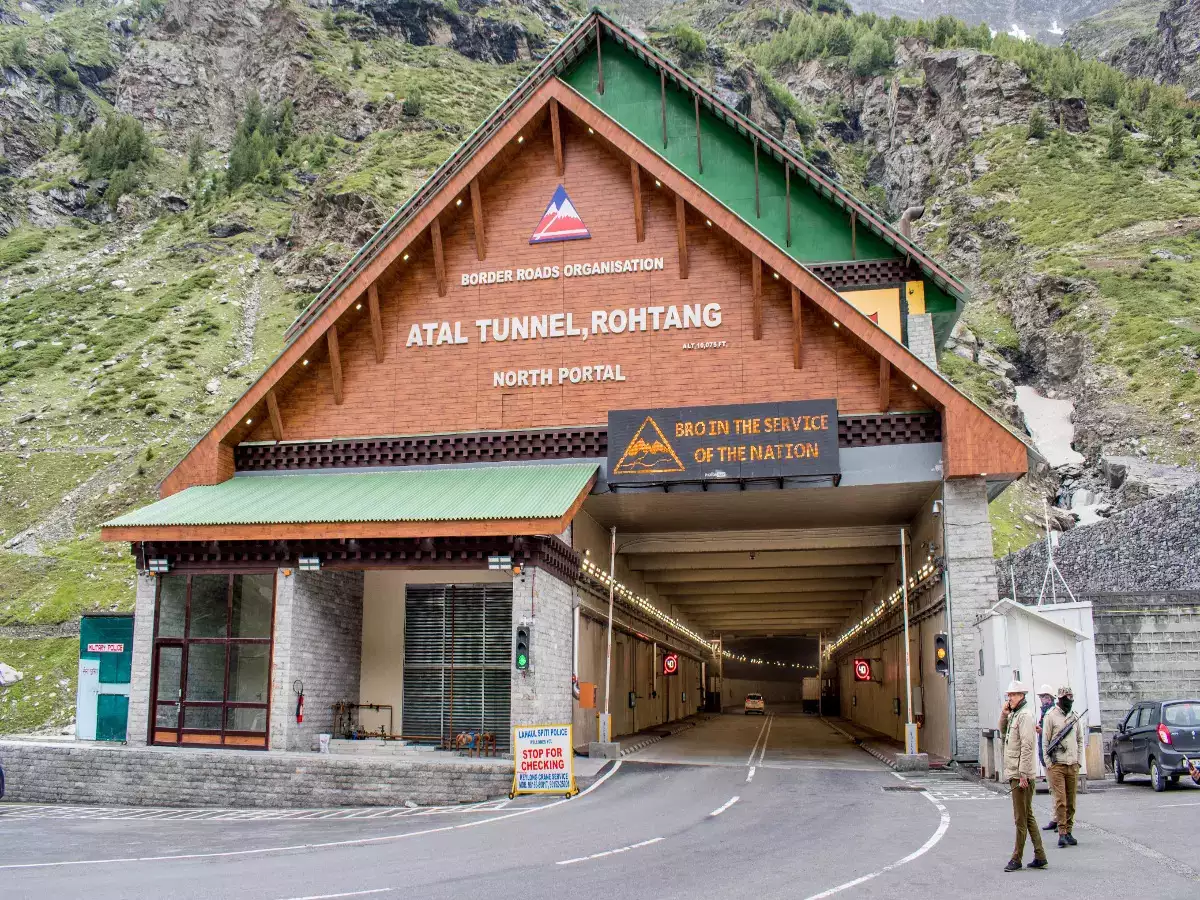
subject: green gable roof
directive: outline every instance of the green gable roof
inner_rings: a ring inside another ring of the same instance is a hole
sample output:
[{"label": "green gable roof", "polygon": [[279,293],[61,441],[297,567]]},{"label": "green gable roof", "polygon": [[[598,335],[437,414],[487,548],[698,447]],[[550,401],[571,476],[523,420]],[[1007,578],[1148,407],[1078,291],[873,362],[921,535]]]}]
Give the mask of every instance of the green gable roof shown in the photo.
[{"label": "green gable roof", "polygon": [[[718,100],[661,56],[597,10],[587,15],[361,248],[288,328],[287,339],[295,339],[370,263],[382,248],[421,211],[527,98],[549,79],[557,76],[799,263],[862,261],[872,259],[909,259],[924,275],[926,310],[932,314],[937,345],[944,345],[967,297],[966,287],[888,223],[748,119]],[[704,166],[701,172],[696,156],[696,104],[698,99]],[[787,198],[785,166],[790,173],[792,241],[787,241]],[[603,61],[605,93],[598,92],[597,34]],[[667,142],[663,145],[662,77],[666,84]],[[758,144],[759,208],[755,208],[754,150]],[[854,254],[851,245],[851,213],[856,217]]]},{"label": "green gable roof", "polygon": [[594,462],[548,465],[502,465],[473,468],[454,466],[383,472],[237,476],[219,484],[193,487],[104,523],[103,527],[156,526],[196,526],[368,522],[416,522],[561,518],[589,486],[598,468]]}]

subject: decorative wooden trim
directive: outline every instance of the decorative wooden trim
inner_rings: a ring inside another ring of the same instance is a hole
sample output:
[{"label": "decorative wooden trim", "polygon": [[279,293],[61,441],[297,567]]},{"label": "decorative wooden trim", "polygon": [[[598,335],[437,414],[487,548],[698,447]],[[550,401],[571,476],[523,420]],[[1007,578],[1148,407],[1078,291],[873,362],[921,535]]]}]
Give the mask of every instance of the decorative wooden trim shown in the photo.
[{"label": "decorative wooden trim", "polygon": [[382,363],[384,359],[384,339],[380,305],[378,295],[378,289],[376,284],[372,284],[368,290],[368,305],[371,331],[376,363]]},{"label": "decorative wooden trim", "polygon": [[569,583],[575,581],[580,575],[581,555],[557,537],[545,536],[504,535],[484,537],[442,537],[362,539],[351,540],[333,539],[293,541],[238,541],[204,542],[148,541],[132,545],[133,555],[138,562],[151,558],[168,559],[172,573],[185,574],[208,572],[225,573],[272,572],[278,568],[298,566],[299,557],[319,557],[322,569],[343,570],[370,568],[460,570],[487,569],[489,556],[509,556],[515,565],[546,569]]},{"label": "decorative wooden trim", "polygon": [[640,167],[634,159],[630,161],[633,196],[634,218],[636,241],[640,243],[645,241],[645,230],[644,213],[641,195],[641,186]]},{"label": "decorative wooden trim", "polygon": [[433,251],[436,281],[439,296],[446,296],[447,290],[446,275],[441,228],[439,219],[435,217],[430,224],[430,232]]},{"label": "decorative wooden trim", "polygon": [[889,411],[890,403],[891,371],[891,363],[886,359],[881,357],[879,369],[879,400],[881,412],[885,413]]},{"label": "decorative wooden trim", "polygon": [[759,177],[759,165],[758,142],[756,138],[753,142],[754,164],[755,211],[756,218],[761,218],[760,190]]},{"label": "decorative wooden trim", "polygon": [[793,322],[793,363],[795,369],[803,369],[802,347],[803,341],[802,300],[800,291],[793,285],[790,289],[792,318]]},{"label": "decorative wooden trim", "polygon": [[791,199],[790,190],[790,163],[785,161],[785,206],[786,232],[785,245],[790,248],[792,241]]},{"label": "decorative wooden trim", "polygon": [[266,399],[270,423],[275,440],[280,441],[284,439],[284,431],[282,419],[275,392],[273,389],[267,392]]},{"label": "decorative wooden trim", "polygon": [[698,172],[701,176],[703,173],[703,164],[701,134],[700,107],[699,94],[694,94],[694,100],[696,131],[696,143]]},{"label": "decorative wooden trim", "polygon": [[660,84],[662,136],[663,148],[667,149],[668,143],[666,100],[665,71],[660,69]]},{"label": "decorative wooden trim", "polygon": [[858,287],[900,286],[907,281],[920,280],[921,275],[918,269],[908,267],[903,259],[869,260],[815,263],[806,263],[806,268],[835,290]]},{"label": "decorative wooden trim", "polygon": [[335,403],[339,405],[343,402],[343,394],[342,371],[336,322],[326,332],[328,351],[331,373],[332,387]]},{"label": "decorative wooden trim", "polygon": [[[559,459],[598,459],[607,455],[608,437],[605,426],[591,428],[522,430],[502,432],[474,432],[351,439],[244,443],[234,448],[235,472],[304,472],[460,464],[469,463],[524,462]],[[844,447],[936,442],[941,440],[940,418],[936,412],[919,412],[839,416],[839,445]]]},{"label": "decorative wooden trim", "polygon": [[562,136],[560,126],[559,107],[557,99],[551,98],[549,102],[551,130],[557,176],[561,178],[564,174],[565,167]]},{"label": "decorative wooden trim", "polygon": [[753,340],[762,340],[762,262],[757,255],[752,255],[751,260],[753,335]]},{"label": "decorative wooden trim", "polygon": [[470,183],[470,195],[474,235],[477,258],[481,261],[486,258],[486,237],[483,206],[480,187],[477,179],[473,179]]},{"label": "decorative wooden trim", "polygon": [[679,258],[679,278],[688,279],[688,254],[686,228],[686,207],[682,196],[676,194],[676,201],[675,205],[677,232],[677,239]]},{"label": "decorative wooden trim", "polygon": [[602,62],[601,45],[601,24],[597,22],[595,31],[598,81],[598,93],[603,96],[605,88]]}]

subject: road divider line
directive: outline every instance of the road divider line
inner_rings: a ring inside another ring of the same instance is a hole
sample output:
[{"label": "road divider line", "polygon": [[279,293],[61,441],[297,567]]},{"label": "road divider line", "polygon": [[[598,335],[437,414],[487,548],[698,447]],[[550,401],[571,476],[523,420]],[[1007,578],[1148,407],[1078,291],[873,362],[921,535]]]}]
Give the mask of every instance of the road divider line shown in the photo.
[{"label": "road divider line", "polygon": [[753,764],[754,756],[757,750],[759,742],[762,738],[763,734],[766,730],[770,717],[765,717],[754,744],[750,752],[746,765],[749,766]]},{"label": "road divider line", "polygon": [[[14,870],[147,862],[157,862],[260,855],[272,853],[368,845],[402,840],[408,838],[471,828],[554,808],[573,801],[567,797],[547,804],[522,809],[484,819],[453,825],[375,837],[219,852],[165,855],[161,856],[109,858],[88,860],[74,860],[5,864],[0,864],[0,870]],[[612,768],[576,796],[575,801],[596,789],[617,772],[621,765],[621,760],[616,760]]]},{"label": "road divider line", "polygon": [[760,766],[764,760],[770,733],[775,716],[772,713],[768,718],[766,731],[762,743],[759,759]]},{"label": "road divider line", "polygon": [[809,896],[804,900],[821,900],[862,884],[898,868],[922,856],[936,845],[947,831],[950,823],[950,815],[948,809],[940,802],[927,793],[921,792],[940,812],[940,820],[937,829],[921,847],[907,856],[878,870],[816,894]]},{"label": "road divider line", "polygon": [[709,814],[710,817],[714,817],[718,816],[730,808],[740,799],[739,796],[735,796],[720,807]]},{"label": "road divider line", "polygon": [[626,852],[648,846],[664,840],[665,839],[660,836],[633,844],[627,846],[599,852],[586,856],[557,861],[556,865],[562,866],[575,864]]},{"label": "road divider line", "polygon": [[750,766],[746,779],[746,783],[750,783],[754,776],[756,770],[756,766]]},{"label": "road divider line", "polygon": [[396,891],[398,888],[390,888],[371,889],[356,891],[317,895],[311,895],[300,897],[286,898],[286,900],[335,900],[335,898],[340,898],[355,897]]}]

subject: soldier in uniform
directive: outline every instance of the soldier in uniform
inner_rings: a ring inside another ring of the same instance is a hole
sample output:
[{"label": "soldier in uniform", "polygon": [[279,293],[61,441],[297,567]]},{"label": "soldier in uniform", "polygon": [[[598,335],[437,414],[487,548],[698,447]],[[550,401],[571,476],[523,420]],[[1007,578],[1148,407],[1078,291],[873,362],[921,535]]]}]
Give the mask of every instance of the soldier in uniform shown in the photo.
[{"label": "soldier in uniform", "polygon": [[1021,869],[1026,836],[1030,839],[1034,848],[1034,860],[1029,864],[1029,868],[1042,869],[1048,865],[1032,806],[1036,780],[1036,753],[1037,737],[1034,715],[1027,702],[1028,687],[1018,681],[1012,681],[1008,687],[1007,699],[1001,714],[1001,729],[1004,733],[1004,778],[1010,783],[1016,835],[1013,855],[1004,868],[1005,873]]},{"label": "soldier in uniform", "polygon": [[[1048,684],[1043,684],[1038,691],[1038,697],[1040,708],[1038,715],[1036,730],[1039,737],[1038,746],[1039,761],[1044,769],[1047,765],[1043,753],[1044,742],[1041,738],[1043,731],[1043,724],[1046,714],[1055,703],[1055,690]],[[1052,832],[1057,831],[1057,822],[1053,819],[1041,829]]]},{"label": "soldier in uniform", "polygon": [[[1058,847],[1076,846],[1077,842],[1072,833],[1076,809],[1077,777],[1084,754],[1083,723],[1071,715],[1073,692],[1068,685],[1057,690],[1057,702],[1044,717],[1042,739],[1047,765],[1047,780],[1055,802],[1055,820],[1058,824]],[[1052,750],[1048,749],[1060,735],[1058,745]]]}]

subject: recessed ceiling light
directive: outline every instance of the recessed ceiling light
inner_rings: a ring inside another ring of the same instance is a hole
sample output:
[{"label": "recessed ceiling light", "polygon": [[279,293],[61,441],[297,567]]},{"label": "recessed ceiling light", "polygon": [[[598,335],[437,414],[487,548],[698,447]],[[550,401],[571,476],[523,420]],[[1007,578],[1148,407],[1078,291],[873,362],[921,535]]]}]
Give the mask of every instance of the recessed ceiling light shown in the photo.
[{"label": "recessed ceiling light", "polygon": [[252,423],[252,419],[250,418],[248,418],[245,422],[246,425],[251,425]]},{"label": "recessed ceiling light", "polygon": [[460,198],[456,200],[456,206],[461,206],[463,202],[461,198]]},{"label": "recessed ceiling light", "polygon": [[302,363],[303,366],[305,366],[309,365],[309,361],[308,359],[304,359]]},{"label": "recessed ceiling light", "polygon": [[522,136],[518,136],[517,140],[518,144],[523,143],[524,138],[523,134]]},{"label": "recessed ceiling light", "polygon": [[409,258],[409,254],[404,252],[403,257],[402,256],[403,261],[407,261]]},{"label": "recessed ceiling light", "polygon": [[661,187],[661,181],[660,181],[656,179],[655,182],[656,187]]},{"label": "recessed ceiling light", "polygon": [[917,391],[918,387],[914,382],[911,386],[912,390]]},{"label": "recessed ceiling light", "polygon": [[713,223],[712,224],[712,220],[706,219],[706,226],[711,227]]},{"label": "recessed ceiling light", "polygon": [[835,328],[840,328],[840,324],[838,321],[834,321],[833,324]]},{"label": "recessed ceiling light", "polygon": [[594,134],[594,129],[590,127],[588,129],[589,134]]},{"label": "recessed ceiling light", "polygon": [[778,272],[774,272],[776,273],[773,273],[773,278],[777,280],[780,276]]},{"label": "recessed ceiling light", "polygon": [[360,310],[362,309],[362,305],[361,303],[357,303],[356,306],[356,310]]}]

